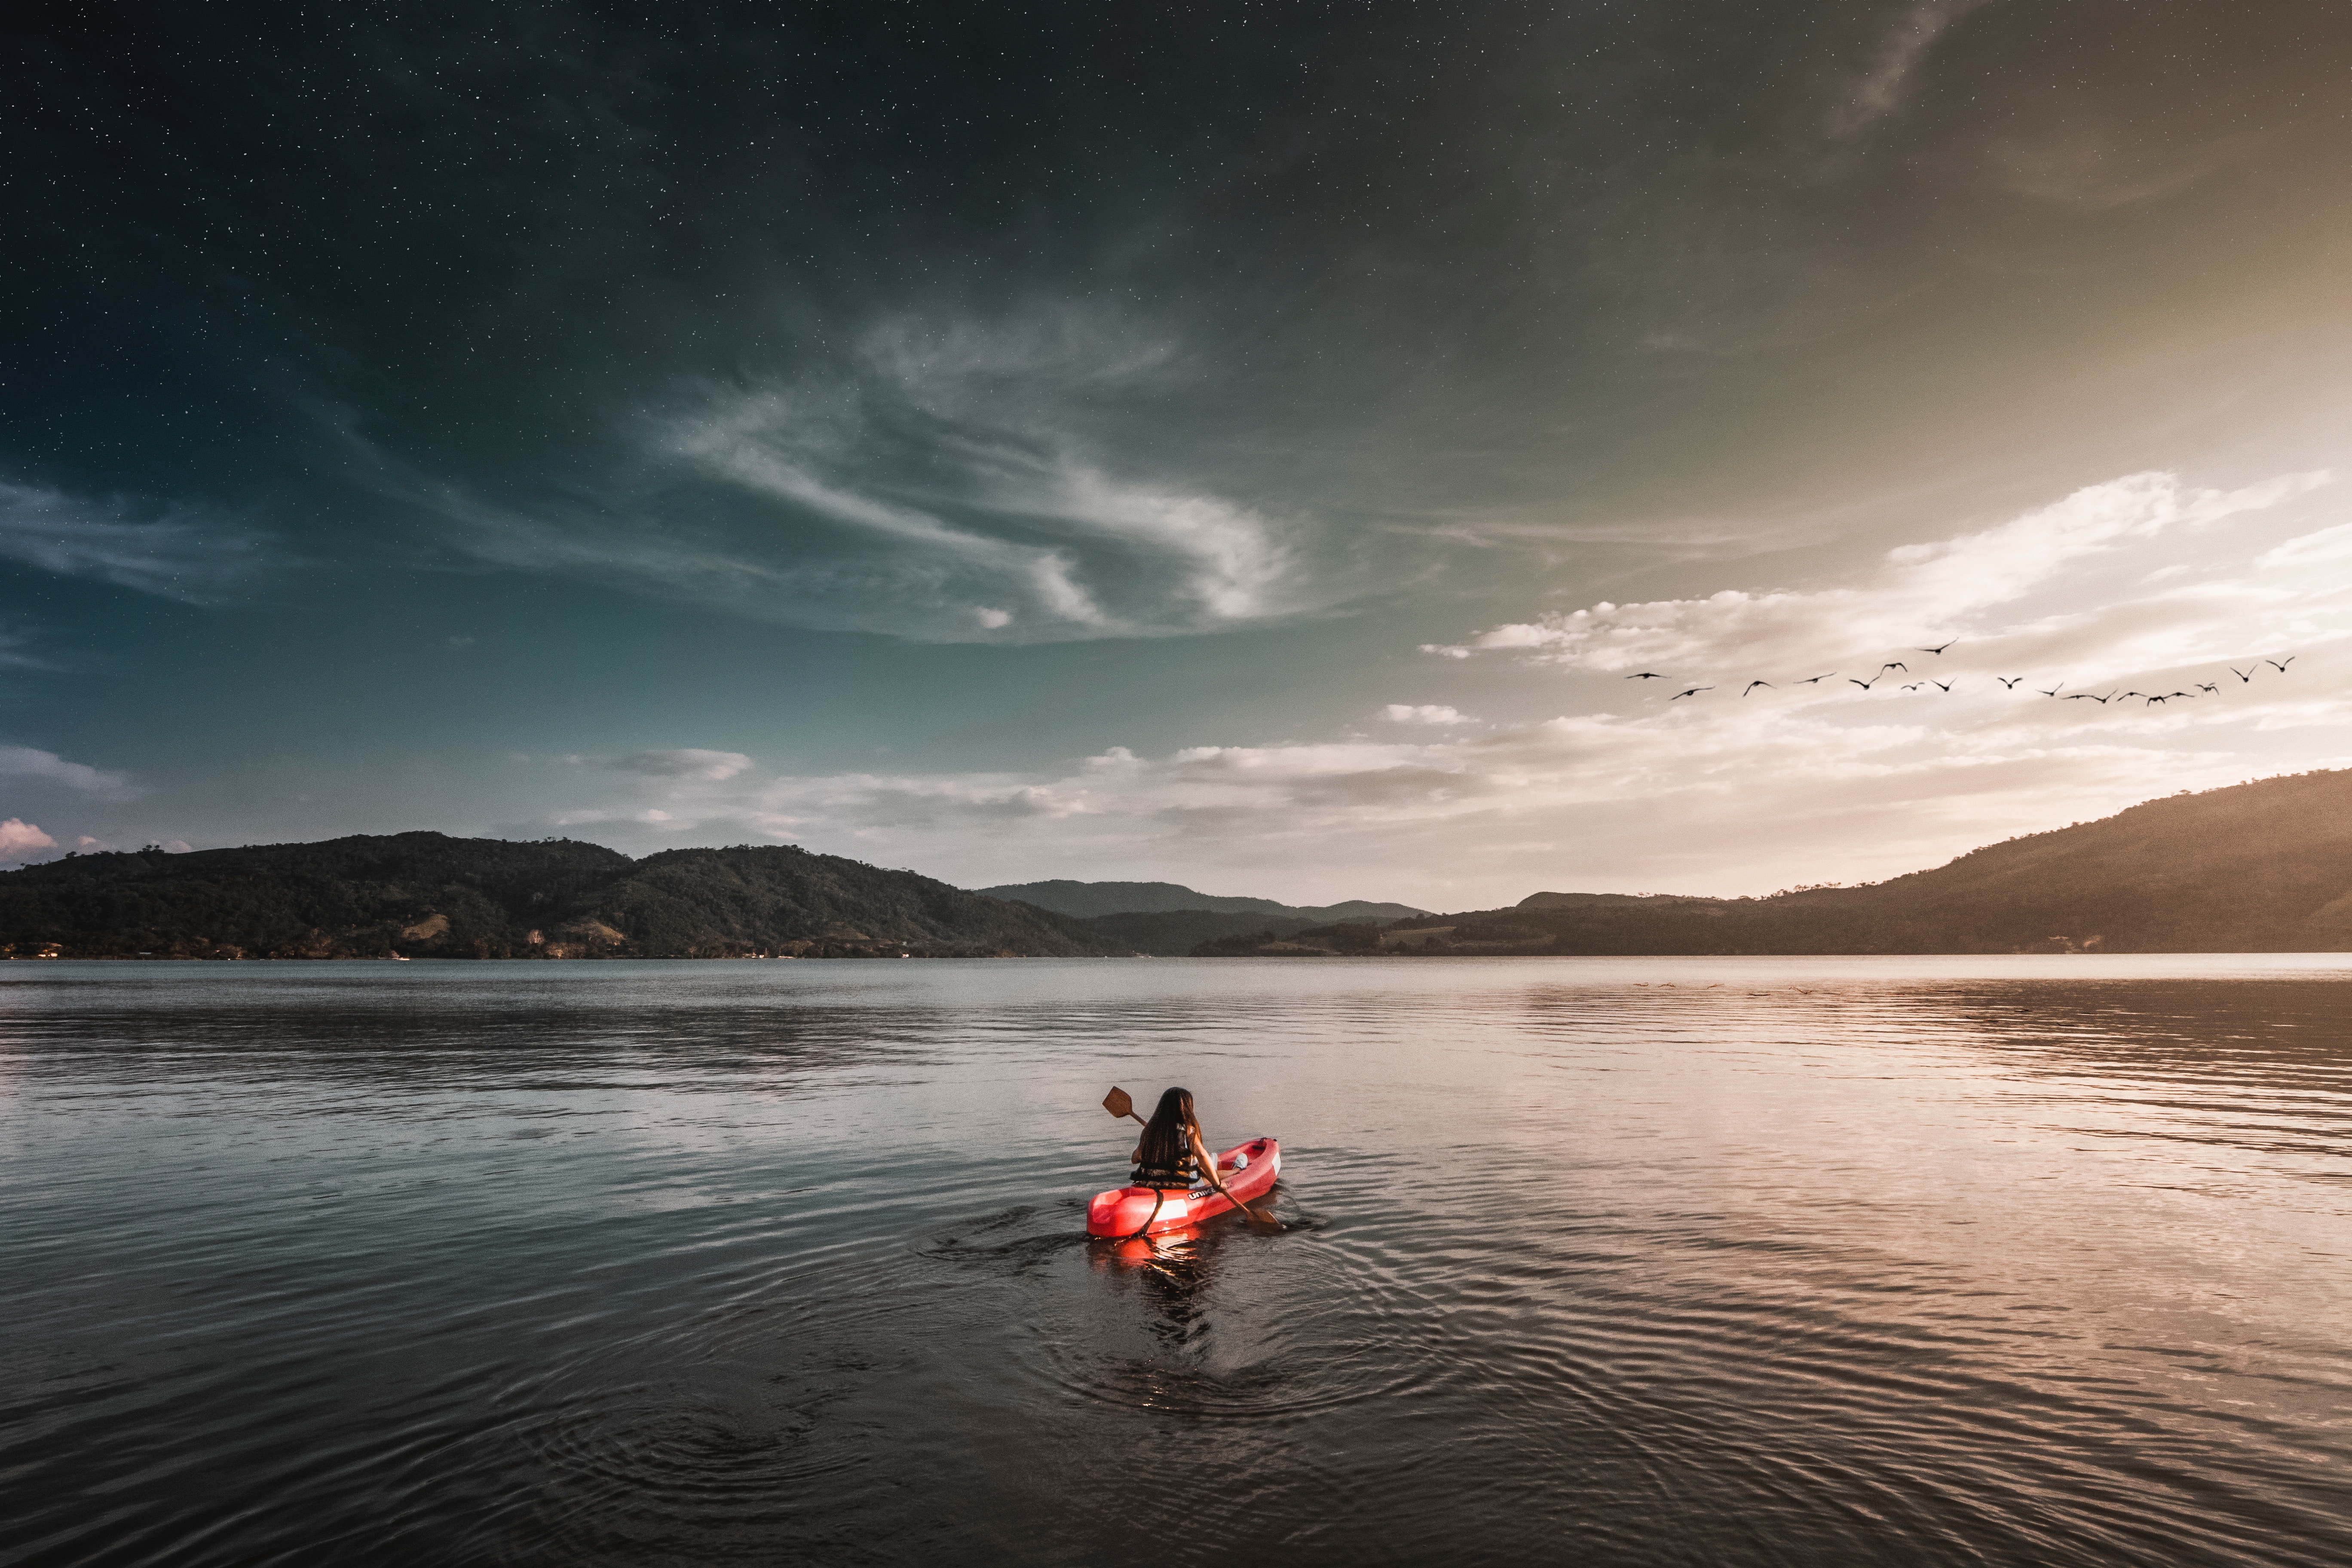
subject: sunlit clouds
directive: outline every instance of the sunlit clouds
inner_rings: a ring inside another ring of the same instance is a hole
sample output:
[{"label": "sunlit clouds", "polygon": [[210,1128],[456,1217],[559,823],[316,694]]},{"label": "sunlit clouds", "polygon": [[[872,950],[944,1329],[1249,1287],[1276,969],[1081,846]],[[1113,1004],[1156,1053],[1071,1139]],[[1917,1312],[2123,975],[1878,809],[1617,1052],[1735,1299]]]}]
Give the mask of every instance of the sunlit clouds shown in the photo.
[{"label": "sunlit clouds", "polygon": [[[1877,674],[1880,660],[1927,655],[1937,672],[1999,668],[2042,677],[2115,674],[2168,667],[2188,659],[2244,658],[2285,637],[2343,637],[2348,584],[2342,574],[2293,584],[2261,575],[2298,560],[2327,558],[2329,531],[2300,538],[2252,560],[2229,533],[2202,540],[2198,574],[2144,595],[2119,596],[2088,567],[2172,530],[2193,533],[2296,499],[2330,482],[2325,472],[2288,475],[2230,491],[2186,488],[2176,474],[2144,473],[2090,487],[1991,529],[1890,551],[1864,582],[1806,591],[1725,589],[1706,597],[1594,606],[1492,628],[1460,645],[1431,645],[1425,651],[1456,658],[1495,652],[1570,668],[1615,673],[1651,666],[1694,678],[1769,675],[1789,682],[1831,670],[1839,680]],[[1952,641],[1966,650],[1951,660],[1927,648]],[[1813,695],[1843,699],[1849,693],[1830,685]]]},{"label": "sunlit clouds", "polygon": [[[1063,876],[1250,876],[1274,866],[1299,896],[1354,897],[1368,859],[1391,895],[1454,907],[1516,900],[1528,879],[1591,889],[1752,893],[1802,880],[1874,879],[1937,863],[1989,839],[2111,812],[2153,794],[2238,782],[2294,761],[2326,766],[2352,756],[2337,731],[2352,714],[2337,681],[2352,616],[2352,574],[2279,577],[2273,557],[2326,531],[2256,552],[2232,525],[2320,493],[2326,476],[2298,473],[2223,491],[2143,473],[2085,489],[2004,522],[1888,552],[1855,584],[1794,592],[1729,589],[1702,598],[1596,607],[1496,629],[1439,652],[1515,657],[1587,681],[1561,700],[1591,705],[1540,722],[1485,725],[1450,703],[1388,703],[1383,724],[1432,738],[1196,745],[1153,757],[1114,746],[1063,772],[775,775],[752,768],[657,792],[665,826],[793,841],[986,881],[1042,865]],[[2071,592],[2149,575],[2146,556],[2186,536],[2205,564],[2138,594],[2055,608]],[[1720,679],[1698,701],[1673,702],[1674,681],[1625,680],[1624,672],[1656,665],[1690,678],[1769,671],[1769,688]],[[629,823],[646,806],[615,805],[566,815],[566,826]],[[2164,700],[2124,700],[2104,683],[2130,677]],[[1856,690],[1885,662],[1910,668]]]}]

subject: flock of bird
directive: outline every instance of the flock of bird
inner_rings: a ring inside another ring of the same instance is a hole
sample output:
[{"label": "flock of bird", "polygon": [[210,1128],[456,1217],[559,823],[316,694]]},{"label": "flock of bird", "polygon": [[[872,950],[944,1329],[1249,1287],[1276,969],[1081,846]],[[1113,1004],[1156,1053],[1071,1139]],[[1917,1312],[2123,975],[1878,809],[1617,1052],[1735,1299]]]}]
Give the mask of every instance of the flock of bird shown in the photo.
[{"label": "flock of bird", "polygon": [[[2146,706],[2164,705],[2174,700],[2192,700],[2204,695],[2220,695],[2219,682],[2191,682],[2196,689],[2164,692],[2115,689],[2103,694],[2087,691],[2065,691],[2063,679],[2049,689],[2029,688],[2042,696],[2063,700],[2090,700],[2104,706],[2115,701],[2142,699]],[[2284,675],[2298,656],[2290,654],[2284,659],[2259,658],[2243,669],[2227,667],[2242,684],[2249,683],[2264,665]],[[1847,677],[1844,682],[1869,691],[1895,673],[1912,674],[1904,661],[1886,661],[1867,679]],[[1948,694],[1956,683],[1925,675],[1919,679],[1898,683],[1902,691],[1918,691],[1929,686]],[[1674,693],[1669,701],[1693,698],[1718,688],[1712,685],[1694,685]],[[1772,681],[1759,679],[1748,681],[1738,695],[1745,699],[1759,689],[1779,689]],[[1957,638],[1940,646],[1905,650],[1939,657],[1957,644]],[[1789,683],[1813,686],[1837,678],[1839,672],[1833,671]],[[1670,679],[1663,672],[1639,671],[1623,678],[1632,680]],[[2013,691],[2027,677],[1993,677],[2007,690]]]}]

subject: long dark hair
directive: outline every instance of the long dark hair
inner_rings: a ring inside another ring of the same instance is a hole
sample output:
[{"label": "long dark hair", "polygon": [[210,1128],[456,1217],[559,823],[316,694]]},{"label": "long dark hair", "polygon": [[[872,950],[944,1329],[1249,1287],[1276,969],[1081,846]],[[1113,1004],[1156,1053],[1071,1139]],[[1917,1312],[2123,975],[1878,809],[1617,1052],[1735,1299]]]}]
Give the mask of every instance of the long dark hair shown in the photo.
[{"label": "long dark hair", "polygon": [[1189,1127],[1194,1119],[1193,1099],[1188,1089],[1171,1087],[1164,1091],[1139,1140],[1139,1165],[1154,1169],[1170,1170],[1177,1167],[1190,1147]]}]

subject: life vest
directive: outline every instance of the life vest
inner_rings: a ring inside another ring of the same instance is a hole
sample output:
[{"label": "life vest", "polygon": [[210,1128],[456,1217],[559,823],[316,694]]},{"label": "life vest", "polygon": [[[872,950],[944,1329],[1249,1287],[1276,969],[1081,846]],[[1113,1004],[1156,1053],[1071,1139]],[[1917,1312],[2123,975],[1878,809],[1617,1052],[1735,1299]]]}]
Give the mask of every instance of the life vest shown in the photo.
[{"label": "life vest", "polygon": [[1135,1168],[1130,1180],[1130,1185],[1166,1190],[1184,1190],[1194,1186],[1199,1181],[1195,1158],[1192,1151],[1189,1131],[1173,1168],[1138,1164]]}]

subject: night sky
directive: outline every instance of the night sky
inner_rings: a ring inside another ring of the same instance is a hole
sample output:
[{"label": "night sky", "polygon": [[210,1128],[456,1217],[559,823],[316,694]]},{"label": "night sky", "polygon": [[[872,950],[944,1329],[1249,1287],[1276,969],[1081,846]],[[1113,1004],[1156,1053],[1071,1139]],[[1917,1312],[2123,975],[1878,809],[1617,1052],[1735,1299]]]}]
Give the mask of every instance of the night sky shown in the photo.
[{"label": "night sky", "polygon": [[2351,762],[2352,518],[2352,18],[2338,3],[2148,3],[914,5],[31,6],[12,11],[0,134],[0,865],[150,842],[203,847],[416,829],[657,847],[790,842],[973,885],[1052,877],[1156,879],[1312,903],[1362,897],[1467,909],[1546,889],[1735,893],[1884,877],[2174,791]]}]

